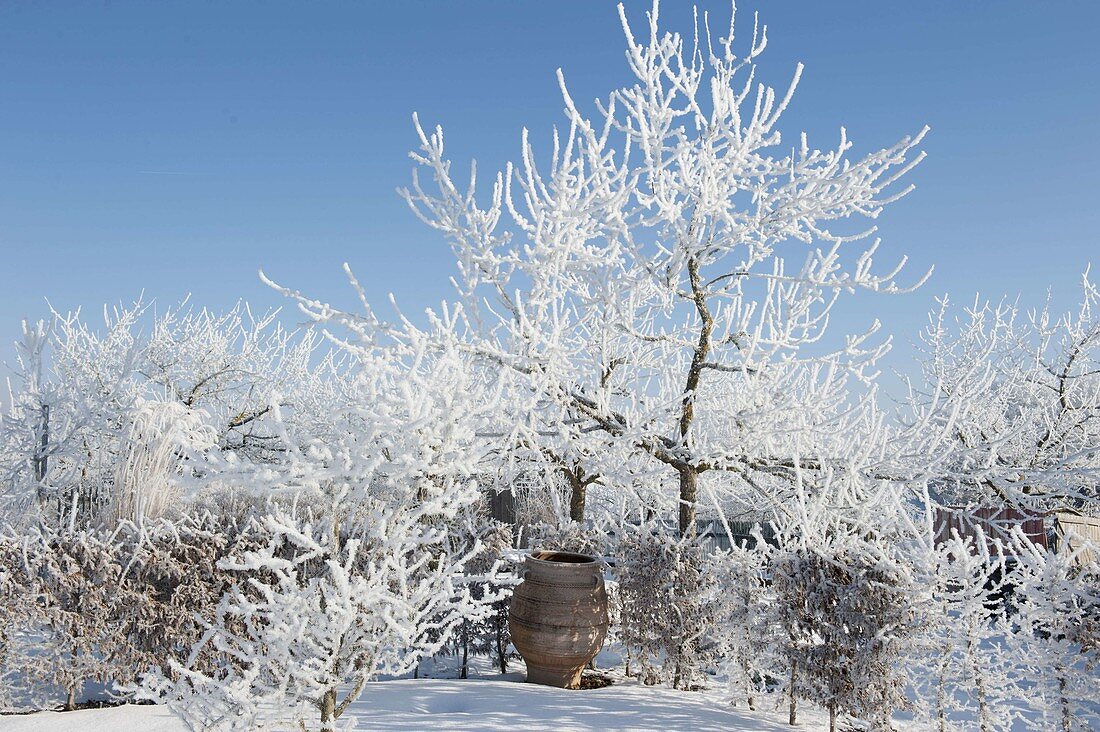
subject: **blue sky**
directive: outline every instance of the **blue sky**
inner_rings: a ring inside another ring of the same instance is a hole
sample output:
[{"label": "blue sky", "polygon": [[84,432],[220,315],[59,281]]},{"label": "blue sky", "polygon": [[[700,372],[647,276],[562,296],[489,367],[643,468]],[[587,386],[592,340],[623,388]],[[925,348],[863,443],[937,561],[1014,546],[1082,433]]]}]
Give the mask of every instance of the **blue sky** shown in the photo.
[{"label": "blue sky", "polygon": [[[543,140],[561,111],[553,70],[562,66],[577,100],[590,100],[627,79],[614,2],[229,2],[9,2],[0,5],[0,356],[9,359],[21,318],[45,315],[44,297],[61,309],[134,299],[141,292],[167,303],[192,292],[196,303],[222,308],[243,297],[263,309],[284,304],[256,278],[260,266],[276,279],[338,303],[353,304],[339,265],[348,260],[376,299],[392,291],[410,312],[448,297],[452,258],[443,242],[410,214],[393,189],[409,180],[412,111],[428,124],[443,123],[452,155],[462,164],[476,156],[483,169],[495,168],[514,155],[522,125]],[[739,3],[743,35],[755,9],[769,26],[769,48],[760,61],[765,80],[783,84],[798,60],[807,67],[784,128],[829,147],[844,124],[859,152],[881,147],[929,123],[928,160],[911,176],[919,190],[889,210],[881,224],[884,260],[908,253],[916,271],[937,266],[931,282],[913,296],[853,300],[842,309],[837,328],[854,329],[879,316],[902,343],[913,339],[935,295],[946,292],[965,302],[978,292],[1040,302],[1049,287],[1060,305],[1072,304],[1080,274],[1091,258],[1100,266],[1100,146],[1097,141],[1100,65],[1094,44],[1100,8],[1095,2],[792,2]],[[672,27],[689,30],[690,4],[666,2],[661,14]],[[630,1],[627,9],[638,24],[648,4]],[[727,2],[701,4],[723,18]]]}]

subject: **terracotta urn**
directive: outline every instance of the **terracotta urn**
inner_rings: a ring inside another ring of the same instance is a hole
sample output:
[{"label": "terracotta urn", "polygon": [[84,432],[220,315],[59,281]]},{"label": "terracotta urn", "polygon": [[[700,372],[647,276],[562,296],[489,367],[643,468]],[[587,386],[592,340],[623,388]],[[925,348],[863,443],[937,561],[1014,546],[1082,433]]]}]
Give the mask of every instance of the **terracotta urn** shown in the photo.
[{"label": "terracotta urn", "polygon": [[527,681],[561,688],[578,689],[583,669],[601,649],[608,626],[607,598],[601,563],[594,557],[575,553],[555,551],[534,551],[526,559],[522,571],[522,582],[514,589],[509,614],[509,626],[512,642],[527,664]]}]

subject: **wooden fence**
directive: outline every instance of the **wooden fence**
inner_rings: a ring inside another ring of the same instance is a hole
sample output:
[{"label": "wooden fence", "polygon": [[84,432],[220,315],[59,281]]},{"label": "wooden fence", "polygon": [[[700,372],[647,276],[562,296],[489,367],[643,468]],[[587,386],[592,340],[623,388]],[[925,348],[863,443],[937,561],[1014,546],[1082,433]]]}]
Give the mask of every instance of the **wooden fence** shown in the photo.
[{"label": "wooden fence", "polygon": [[[1054,533],[1058,551],[1080,552],[1076,560],[1076,564],[1082,564],[1100,561],[1097,550],[1100,545],[1100,519],[1066,512],[1054,513]],[[1084,547],[1087,542],[1090,546]]]}]

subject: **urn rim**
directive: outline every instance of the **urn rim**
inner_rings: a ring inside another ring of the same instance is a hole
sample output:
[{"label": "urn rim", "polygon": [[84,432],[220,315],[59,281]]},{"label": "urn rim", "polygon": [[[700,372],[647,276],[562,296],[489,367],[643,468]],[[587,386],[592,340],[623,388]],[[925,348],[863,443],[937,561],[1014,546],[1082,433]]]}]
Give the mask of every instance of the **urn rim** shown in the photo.
[{"label": "urn rim", "polygon": [[550,550],[534,550],[527,556],[527,560],[554,566],[581,566],[598,564],[598,559],[590,555],[574,552]]}]

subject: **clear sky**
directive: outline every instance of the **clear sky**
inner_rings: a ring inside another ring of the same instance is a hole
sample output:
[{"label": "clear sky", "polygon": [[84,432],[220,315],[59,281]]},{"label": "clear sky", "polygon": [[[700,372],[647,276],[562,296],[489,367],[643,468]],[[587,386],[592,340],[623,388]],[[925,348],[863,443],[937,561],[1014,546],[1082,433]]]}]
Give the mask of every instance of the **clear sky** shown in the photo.
[{"label": "clear sky", "polygon": [[[141,291],[166,303],[192,292],[196,303],[224,307],[240,297],[266,309],[283,303],[256,278],[260,266],[276,279],[338,303],[352,304],[339,264],[348,260],[376,298],[392,291],[410,312],[449,296],[450,252],[438,236],[415,219],[393,190],[408,181],[413,111],[427,124],[443,123],[452,155],[463,165],[473,155],[485,171],[514,156],[522,125],[542,140],[561,113],[553,70],[562,66],[576,99],[589,100],[628,79],[613,1],[283,2],[6,0],[0,4],[0,342],[0,356],[7,360],[22,317],[45,315],[44,297],[61,309],[134,299]],[[844,307],[837,327],[854,329],[878,315],[903,343],[912,340],[936,294],[950,292],[958,300],[1007,294],[1038,303],[1051,287],[1059,304],[1072,304],[1080,274],[1091,258],[1100,269],[1100,124],[1100,58],[1097,53],[1100,2],[821,2],[740,2],[741,33],[747,35],[754,9],[769,26],[769,48],[760,61],[764,78],[778,86],[801,60],[807,68],[784,127],[791,134],[805,129],[821,148],[834,144],[838,127],[845,124],[858,152],[879,148],[929,123],[928,159],[911,178],[919,190],[889,210],[881,224],[884,260],[908,253],[916,271],[936,265],[932,281],[914,296],[860,299]],[[661,17],[681,31],[690,29],[690,4],[666,1]],[[641,24],[648,3],[629,2],[628,11]],[[705,2],[701,6],[724,18],[729,3]]]}]

